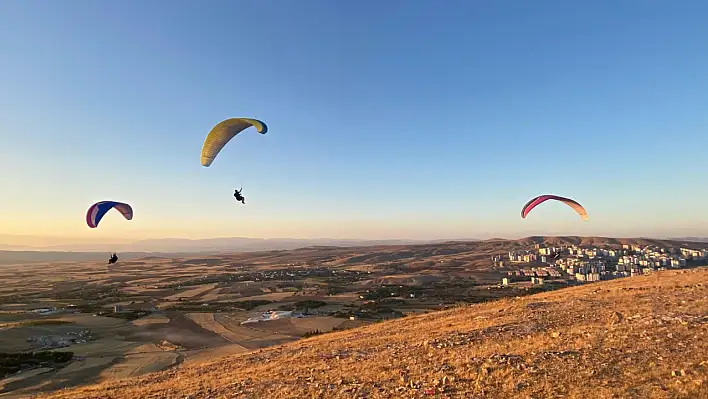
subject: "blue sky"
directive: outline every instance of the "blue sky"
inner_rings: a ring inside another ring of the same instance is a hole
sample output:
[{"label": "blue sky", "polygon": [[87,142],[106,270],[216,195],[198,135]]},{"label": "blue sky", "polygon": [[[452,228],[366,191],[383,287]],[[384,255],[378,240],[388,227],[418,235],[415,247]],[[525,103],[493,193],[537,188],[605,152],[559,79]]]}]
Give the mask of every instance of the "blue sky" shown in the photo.
[{"label": "blue sky", "polygon": [[[698,1],[537,1],[447,1],[444,8],[431,1],[209,1],[44,2],[12,0],[0,4],[0,166],[2,173],[0,220],[4,233],[86,237],[206,237],[210,236],[376,238],[516,237],[530,234],[629,235],[706,235],[708,93],[707,2]],[[198,163],[203,139],[213,125],[228,117],[256,117],[270,125],[267,136],[247,131],[232,140],[209,169]],[[89,204],[107,198],[133,204],[136,218],[128,223],[116,213],[107,216],[96,230],[87,229],[83,216]],[[518,212],[528,199],[543,192],[569,196],[586,206],[591,220],[584,223],[564,204],[546,202],[523,221]],[[244,185],[245,207],[235,202],[232,189]]]}]

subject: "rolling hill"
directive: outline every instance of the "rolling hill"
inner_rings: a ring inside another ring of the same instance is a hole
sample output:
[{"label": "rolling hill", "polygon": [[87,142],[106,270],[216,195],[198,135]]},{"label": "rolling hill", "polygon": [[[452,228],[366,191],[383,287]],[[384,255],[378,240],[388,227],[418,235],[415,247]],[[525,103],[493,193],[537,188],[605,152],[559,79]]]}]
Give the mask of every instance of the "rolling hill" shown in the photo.
[{"label": "rolling hill", "polygon": [[[183,365],[158,373],[52,393],[44,396],[59,399],[88,398],[328,398],[398,398],[402,397],[473,398],[708,398],[708,268],[663,271],[649,275],[586,285],[529,296],[461,307],[318,336],[282,345],[221,358],[205,363]],[[521,241],[520,245],[532,244],[542,239],[533,237]],[[556,238],[542,238],[543,242],[555,242]],[[583,242],[589,239],[563,238]]]},{"label": "rolling hill", "polygon": [[[668,245],[694,247],[701,246],[700,242],[693,240],[665,240],[646,238],[624,238],[561,236],[532,236],[519,239],[457,240],[416,241],[402,240],[324,240],[252,239],[235,237],[200,240],[166,239],[141,241],[134,244],[112,247],[106,245],[103,252],[97,252],[92,249],[75,250],[76,246],[66,246],[67,249],[41,250],[0,250],[0,264],[17,264],[53,261],[98,261],[107,260],[109,252],[118,251],[121,259],[130,260],[147,256],[170,257],[190,256],[196,253],[213,255],[218,254],[230,254],[242,252],[261,253],[279,252],[293,250],[316,251],[327,253],[349,252],[358,254],[358,258],[344,261],[350,263],[365,261],[379,262],[421,258],[439,255],[450,255],[458,252],[473,251],[480,254],[517,249],[529,249],[538,244],[550,246],[559,245],[572,245],[589,246],[633,244],[638,245]],[[297,252],[286,252],[288,256]]]}]

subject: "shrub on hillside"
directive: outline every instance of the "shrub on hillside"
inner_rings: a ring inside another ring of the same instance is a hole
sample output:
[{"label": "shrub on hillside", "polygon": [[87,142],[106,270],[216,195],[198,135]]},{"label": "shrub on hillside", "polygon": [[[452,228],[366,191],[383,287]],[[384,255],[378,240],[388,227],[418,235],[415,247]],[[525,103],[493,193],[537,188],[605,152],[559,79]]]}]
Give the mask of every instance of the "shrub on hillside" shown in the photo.
[{"label": "shrub on hillside", "polygon": [[307,338],[318,335],[324,334],[325,333],[320,331],[320,330],[317,330],[313,331],[309,331],[302,335],[302,338]]}]

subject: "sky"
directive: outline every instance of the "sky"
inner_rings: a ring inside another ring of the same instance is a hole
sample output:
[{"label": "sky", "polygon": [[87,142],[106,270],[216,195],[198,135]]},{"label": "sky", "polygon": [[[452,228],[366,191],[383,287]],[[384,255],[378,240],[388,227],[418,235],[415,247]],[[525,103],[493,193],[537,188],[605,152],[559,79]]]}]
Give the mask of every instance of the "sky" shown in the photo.
[{"label": "sky", "polygon": [[[101,240],[170,237],[199,238],[225,236],[317,238],[479,238],[548,235],[659,236],[708,235],[708,156],[708,49],[708,2],[635,0],[447,1],[443,7],[432,1],[208,1],[43,2],[10,0],[0,2],[0,225],[3,234]],[[208,169],[199,163],[203,139],[217,122],[232,117],[253,117],[267,122],[270,131],[263,136],[250,129],[233,138]],[[101,199],[129,202],[136,215],[130,222],[110,212],[96,229],[86,227],[85,209]],[[520,218],[521,207],[533,196],[548,193],[571,197],[585,206],[591,219],[584,222],[565,204],[549,202],[537,207],[527,219]],[[235,202],[232,190],[243,186],[246,205]]]}]

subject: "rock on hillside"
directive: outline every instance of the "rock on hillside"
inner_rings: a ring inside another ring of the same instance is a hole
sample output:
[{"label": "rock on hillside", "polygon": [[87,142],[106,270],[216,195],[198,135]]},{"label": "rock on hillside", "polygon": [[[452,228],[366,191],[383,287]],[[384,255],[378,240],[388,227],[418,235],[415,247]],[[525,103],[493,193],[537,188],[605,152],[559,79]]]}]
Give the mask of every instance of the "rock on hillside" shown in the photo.
[{"label": "rock on hillside", "polygon": [[651,275],[592,284],[526,297],[470,306],[373,325],[348,331],[327,334],[280,346],[223,358],[200,365],[186,365],[156,374],[53,393],[44,397],[66,398],[446,398],[708,398],[708,269],[664,271]]}]

